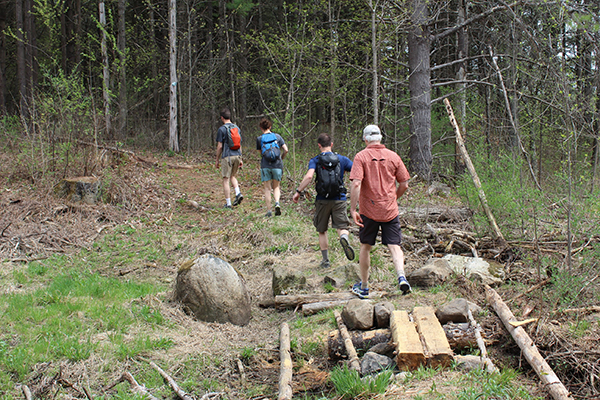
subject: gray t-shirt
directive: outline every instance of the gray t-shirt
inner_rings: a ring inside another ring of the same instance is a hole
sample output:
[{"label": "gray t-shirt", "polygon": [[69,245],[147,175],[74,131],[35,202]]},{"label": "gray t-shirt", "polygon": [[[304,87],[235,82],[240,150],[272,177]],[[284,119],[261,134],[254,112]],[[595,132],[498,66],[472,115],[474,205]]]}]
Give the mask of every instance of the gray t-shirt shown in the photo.
[{"label": "gray t-shirt", "polygon": [[[218,128],[217,135],[217,140],[216,138],[217,143],[221,142],[223,145],[222,155],[221,158],[224,158],[230,156],[242,156],[242,148],[235,150],[231,150],[227,142],[227,128],[225,124]],[[241,129],[240,134],[243,142],[243,138],[241,134]],[[232,123],[230,124],[236,126],[236,125]]]},{"label": "gray t-shirt", "polygon": [[[261,168],[278,169],[283,169],[283,163],[281,157],[276,160],[272,162],[268,160],[263,156],[261,159]],[[285,144],[284,139],[278,134],[274,133],[277,139],[278,144],[280,149],[281,150]],[[257,150],[262,151],[261,140],[262,135],[257,138],[256,145]]]}]

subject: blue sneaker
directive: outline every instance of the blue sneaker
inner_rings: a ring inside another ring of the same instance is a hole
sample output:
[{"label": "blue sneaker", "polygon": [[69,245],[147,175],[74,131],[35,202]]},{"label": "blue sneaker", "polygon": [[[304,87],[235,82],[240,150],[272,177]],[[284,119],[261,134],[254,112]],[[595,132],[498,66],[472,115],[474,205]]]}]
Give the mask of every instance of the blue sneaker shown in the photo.
[{"label": "blue sneaker", "polygon": [[359,298],[364,299],[368,298],[369,294],[369,289],[367,288],[363,289],[361,288],[362,284],[362,282],[357,282],[359,283],[354,284],[352,288],[352,292],[358,296]]},{"label": "blue sneaker", "polygon": [[409,294],[411,291],[411,287],[407,280],[404,276],[400,276],[398,279],[398,283],[403,295]]}]

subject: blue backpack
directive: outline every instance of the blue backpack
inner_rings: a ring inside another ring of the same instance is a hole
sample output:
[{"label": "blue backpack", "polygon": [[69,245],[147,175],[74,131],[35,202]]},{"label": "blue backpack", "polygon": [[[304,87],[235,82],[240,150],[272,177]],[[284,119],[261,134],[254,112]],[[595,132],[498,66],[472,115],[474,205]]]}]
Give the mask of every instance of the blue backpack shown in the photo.
[{"label": "blue backpack", "polygon": [[271,162],[275,161],[279,158],[281,153],[280,150],[276,135],[272,132],[268,132],[261,136],[261,152],[264,158]]}]

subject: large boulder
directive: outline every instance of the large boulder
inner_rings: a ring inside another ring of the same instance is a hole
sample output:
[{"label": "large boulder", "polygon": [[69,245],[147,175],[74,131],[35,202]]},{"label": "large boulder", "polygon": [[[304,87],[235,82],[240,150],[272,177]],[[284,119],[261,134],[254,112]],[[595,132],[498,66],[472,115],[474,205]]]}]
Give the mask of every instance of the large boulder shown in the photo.
[{"label": "large boulder", "polygon": [[407,278],[412,285],[422,287],[430,287],[442,284],[452,273],[447,261],[439,258],[435,258],[429,260],[423,267],[411,272],[407,276]]},{"label": "large boulder", "polygon": [[179,301],[193,314],[196,319],[208,322],[218,322],[222,323],[229,322],[233,324],[242,326],[247,324],[251,317],[251,300],[243,279],[229,263],[212,255],[205,254],[193,260],[184,262],[179,269],[175,289],[175,300]]}]

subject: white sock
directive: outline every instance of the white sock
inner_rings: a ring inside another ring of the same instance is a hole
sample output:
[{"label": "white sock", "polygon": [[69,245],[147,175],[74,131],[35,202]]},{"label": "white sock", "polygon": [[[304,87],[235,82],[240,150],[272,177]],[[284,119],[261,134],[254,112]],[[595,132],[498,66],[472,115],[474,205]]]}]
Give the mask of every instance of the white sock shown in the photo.
[{"label": "white sock", "polygon": [[234,188],[236,196],[240,194],[240,191],[239,186]]}]

